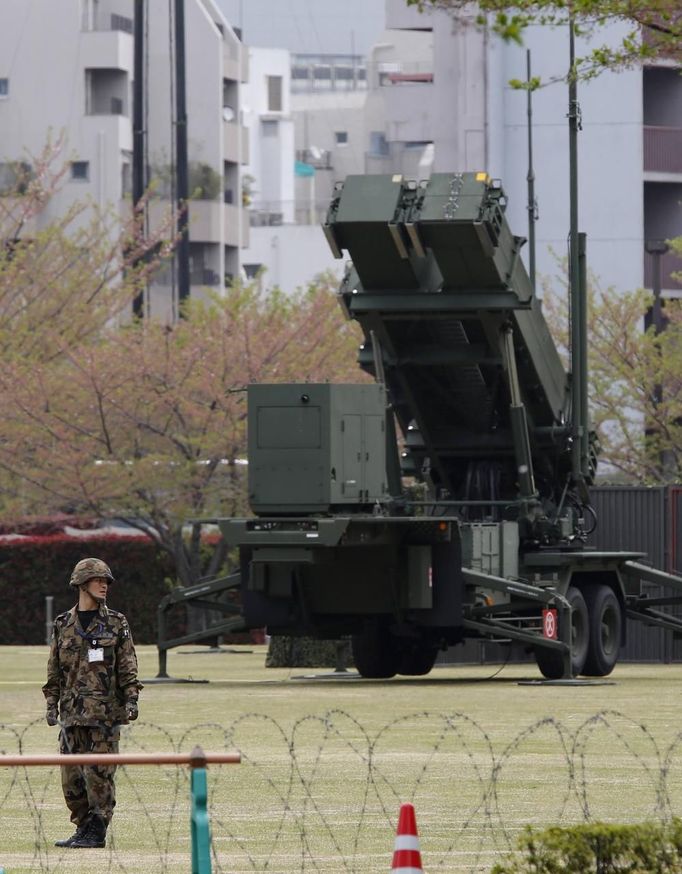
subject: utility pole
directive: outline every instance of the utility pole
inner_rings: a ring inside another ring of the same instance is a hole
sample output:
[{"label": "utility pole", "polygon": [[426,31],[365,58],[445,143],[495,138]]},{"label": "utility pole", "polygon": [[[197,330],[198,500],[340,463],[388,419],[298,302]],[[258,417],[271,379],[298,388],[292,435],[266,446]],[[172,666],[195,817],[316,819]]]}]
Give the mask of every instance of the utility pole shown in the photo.
[{"label": "utility pole", "polygon": [[585,235],[579,234],[578,191],[578,133],[581,128],[580,109],[577,96],[577,73],[575,53],[575,26],[572,16],[569,20],[569,50],[570,58],[568,86],[570,225],[569,240],[569,262],[571,329],[571,364],[572,476],[581,500],[589,502],[586,481],[589,459],[588,369],[587,358],[587,309],[585,253]]},{"label": "utility pole", "polygon": [[176,166],[176,191],[178,214],[178,232],[179,238],[176,252],[178,272],[178,297],[179,313],[182,314],[182,305],[190,296],[189,247],[189,218],[188,214],[189,202],[187,117],[186,100],[185,31],[184,0],[175,0],[174,10],[175,38],[176,117],[175,122]]},{"label": "utility pole", "polygon": [[529,269],[529,277],[534,293],[536,288],[536,252],[535,225],[537,218],[537,201],[535,195],[535,178],[533,162],[532,109],[531,66],[531,54],[528,48],[526,54],[527,76],[527,121],[528,155],[527,188],[528,202],[527,206],[528,214]]},{"label": "utility pole", "polygon": [[[133,148],[132,171],[132,195],[134,214],[141,220],[145,220],[140,209],[146,186],[146,134],[144,122],[145,114],[145,47],[144,43],[145,25],[145,0],[135,0],[134,9],[134,82],[133,105]],[[139,318],[144,317],[145,289],[143,287],[133,300],[133,315]]]}]

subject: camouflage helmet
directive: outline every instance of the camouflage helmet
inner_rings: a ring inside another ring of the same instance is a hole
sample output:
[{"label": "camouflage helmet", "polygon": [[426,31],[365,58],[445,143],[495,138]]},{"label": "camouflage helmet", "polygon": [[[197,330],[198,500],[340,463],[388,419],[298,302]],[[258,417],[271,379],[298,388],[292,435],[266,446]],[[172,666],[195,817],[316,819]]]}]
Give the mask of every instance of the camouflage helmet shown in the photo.
[{"label": "camouflage helmet", "polygon": [[100,559],[94,558],[85,558],[78,562],[75,566],[68,584],[73,587],[79,587],[95,577],[104,577],[110,581],[114,581],[113,575],[108,565]]}]

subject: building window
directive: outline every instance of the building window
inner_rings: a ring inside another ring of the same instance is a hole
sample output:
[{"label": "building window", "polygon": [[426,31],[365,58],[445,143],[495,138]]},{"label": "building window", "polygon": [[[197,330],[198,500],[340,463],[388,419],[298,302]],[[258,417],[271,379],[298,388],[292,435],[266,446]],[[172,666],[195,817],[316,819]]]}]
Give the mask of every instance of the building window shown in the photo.
[{"label": "building window", "polygon": [[9,95],[9,78],[0,78],[0,98],[7,98]]},{"label": "building window", "polygon": [[88,181],[89,177],[89,161],[73,161],[71,164],[71,179],[77,181]]},{"label": "building window", "polygon": [[335,141],[338,146],[343,146],[348,144],[348,131],[335,131]]},{"label": "building window", "polygon": [[282,76],[267,76],[267,99],[268,111],[273,112],[278,112],[282,111]]},{"label": "building window", "polygon": [[370,147],[369,149],[370,155],[381,157],[389,155],[389,146],[384,132],[378,131],[372,131],[370,134]]},{"label": "building window", "polygon": [[263,137],[276,137],[278,134],[278,129],[279,125],[278,121],[266,119],[261,122],[261,128]]},{"label": "building window", "polygon": [[246,263],[242,265],[245,275],[248,280],[256,279],[259,273],[263,267],[263,263],[256,263],[248,264]]}]

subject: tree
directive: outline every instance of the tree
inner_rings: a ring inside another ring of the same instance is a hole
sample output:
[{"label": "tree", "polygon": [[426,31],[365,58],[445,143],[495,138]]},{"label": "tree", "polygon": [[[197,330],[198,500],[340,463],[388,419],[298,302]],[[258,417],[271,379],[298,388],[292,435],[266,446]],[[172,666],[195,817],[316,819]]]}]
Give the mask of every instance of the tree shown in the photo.
[{"label": "tree", "polygon": [[27,360],[48,361],[68,349],[95,338],[106,326],[130,313],[131,303],[161,260],[171,253],[174,234],[169,216],[161,216],[154,233],[144,234],[141,211],[122,219],[120,213],[103,211],[88,201],[74,203],[57,218],[47,223],[44,209],[59,189],[68,164],[60,165],[61,142],[49,143],[39,157],[15,165],[11,184],[4,187],[0,201],[0,356],[4,360],[19,356]]},{"label": "tree", "polygon": [[[600,466],[633,482],[654,483],[679,481],[682,471],[682,308],[678,300],[668,300],[665,305],[666,329],[657,335],[653,326],[643,330],[645,316],[653,304],[653,295],[642,290],[623,293],[610,288],[601,290],[597,278],[591,276],[589,295],[589,398],[592,423],[598,431],[601,447]],[[568,311],[566,290],[560,291],[546,281],[543,304],[548,323],[565,359],[568,355]]]},{"label": "tree", "polygon": [[[570,15],[574,18],[578,31],[584,34],[598,34],[599,29],[608,24],[619,22],[626,25],[626,31],[617,45],[593,45],[585,56],[577,60],[577,74],[587,79],[606,69],[622,69],[656,57],[682,58],[682,10],[677,0],[572,0],[568,3],[558,0],[478,0],[476,7],[479,11],[473,18],[477,24],[488,26],[506,41],[522,42],[524,29],[531,24],[559,25],[566,24]],[[429,8],[451,11],[463,20],[472,17],[472,4],[467,0],[406,0],[408,6],[415,6],[422,10]]]},{"label": "tree", "polygon": [[237,286],[207,302],[189,302],[184,318],[173,327],[147,322],[100,331],[95,342],[61,343],[58,357],[45,362],[15,357],[0,367],[0,468],[4,473],[5,514],[62,511],[123,519],[148,533],[162,550],[173,557],[181,583],[190,584],[221,566],[225,546],[215,552],[210,568],[200,566],[200,524],[193,524],[188,542],[183,533],[188,521],[247,512],[243,466],[246,455],[246,385],[256,381],[346,381],[359,378],[355,360],[358,338],[355,323],[345,322],[327,280],[291,296],[260,292],[257,285]]}]

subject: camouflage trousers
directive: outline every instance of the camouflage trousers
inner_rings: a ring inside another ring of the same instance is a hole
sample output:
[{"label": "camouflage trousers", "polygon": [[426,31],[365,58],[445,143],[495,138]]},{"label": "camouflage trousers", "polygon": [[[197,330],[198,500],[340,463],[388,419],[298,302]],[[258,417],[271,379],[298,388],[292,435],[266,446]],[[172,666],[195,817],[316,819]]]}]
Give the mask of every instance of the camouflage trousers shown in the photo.
[{"label": "camouflage trousers", "polygon": [[[78,826],[82,825],[93,813],[102,816],[107,823],[111,820],[116,802],[114,779],[117,766],[61,766],[62,789],[66,804],[71,813],[70,820]],[[120,732],[119,728],[97,728],[82,726],[70,726],[62,729],[60,736],[60,753],[118,753]]]}]

